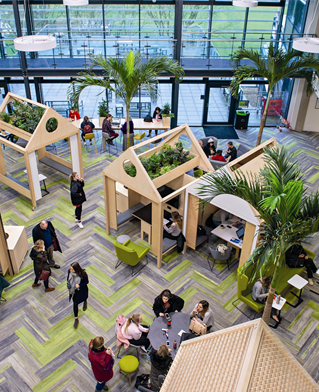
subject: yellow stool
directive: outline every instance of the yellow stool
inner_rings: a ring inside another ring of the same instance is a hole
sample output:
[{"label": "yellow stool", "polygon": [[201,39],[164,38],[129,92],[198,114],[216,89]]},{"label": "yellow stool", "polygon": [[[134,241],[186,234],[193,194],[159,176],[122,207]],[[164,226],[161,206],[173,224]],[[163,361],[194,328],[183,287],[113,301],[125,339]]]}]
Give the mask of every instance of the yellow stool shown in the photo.
[{"label": "yellow stool", "polygon": [[145,132],[141,133],[143,134],[138,134],[133,137],[134,140],[139,140],[141,144],[142,139],[145,137]]},{"label": "yellow stool", "polygon": [[138,359],[134,356],[130,355],[125,355],[119,362],[119,371],[121,372],[128,373],[129,375],[129,384],[131,387],[131,373],[135,372],[138,368],[139,367],[139,363]]},{"label": "yellow stool", "polygon": [[85,150],[85,157],[87,156],[86,153],[86,141],[89,140],[91,141],[93,138],[93,147],[95,150],[96,155],[98,155],[96,143],[95,138],[95,136],[93,132],[92,133],[88,133],[83,135],[83,139]]}]

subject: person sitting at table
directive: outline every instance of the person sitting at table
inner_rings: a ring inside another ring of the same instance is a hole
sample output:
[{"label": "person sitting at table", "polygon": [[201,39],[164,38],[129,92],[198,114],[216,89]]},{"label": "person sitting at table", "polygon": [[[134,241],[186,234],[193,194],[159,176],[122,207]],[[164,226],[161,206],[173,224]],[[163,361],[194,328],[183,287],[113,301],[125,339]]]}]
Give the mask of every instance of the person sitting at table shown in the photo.
[{"label": "person sitting at table", "polygon": [[78,111],[76,110],[74,110],[76,109],[72,107],[70,110],[69,114],[69,118],[73,121],[75,120],[79,120],[81,117]]},{"label": "person sitting at table", "polygon": [[[129,145],[130,147],[134,145],[134,139],[133,141],[134,133],[134,124],[132,120],[131,116],[129,116]],[[122,125],[121,130],[123,133],[123,150],[124,152],[127,148],[127,115],[125,118],[125,123]]]},{"label": "person sitting at table", "polygon": [[207,327],[207,332],[209,332],[211,328],[214,324],[214,318],[213,313],[209,306],[209,303],[205,300],[200,300],[195,306],[193,310],[190,314],[191,317],[195,316],[199,318]]},{"label": "person sitting at table", "polygon": [[227,162],[231,162],[237,158],[237,150],[235,146],[234,147],[233,142],[229,141],[228,144],[228,150],[226,150],[226,153],[224,157],[225,158]]},{"label": "person sitting at table", "polygon": [[[265,304],[267,298],[269,294],[269,287],[271,283],[272,279],[272,275],[267,277],[263,277],[262,279],[258,279],[255,283],[252,290],[252,297],[254,301],[258,303]],[[271,317],[277,322],[279,322],[279,320],[276,313],[277,313],[276,309],[272,308],[271,313]]]},{"label": "person sitting at table", "polygon": [[177,241],[177,253],[181,253],[183,249],[185,241],[186,241],[184,236],[181,230],[182,228],[182,221],[180,216],[178,212],[174,211],[173,211],[171,215],[173,220],[173,223],[168,227],[164,222],[163,227],[163,237]]},{"label": "person sitting at table", "polygon": [[156,350],[153,347],[150,352],[151,366],[150,380],[151,378],[151,390],[157,392],[160,390],[158,379],[160,375],[166,376],[171,365],[173,361],[173,359],[170,354],[171,350],[164,344],[161,344],[156,352]]},{"label": "person sitting at table", "polygon": [[179,312],[183,309],[184,305],[184,300],[176,295],[172,294],[170,290],[166,289],[161,292],[161,293],[157,298],[156,296],[153,306],[153,310],[157,318],[159,316],[163,317],[165,313],[175,312]]},{"label": "person sitting at table", "polygon": [[290,247],[286,253],[286,264],[291,268],[298,268],[305,267],[307,271],[308,281],[310,285],[313,285],[313,273],[316,273],[317,269],[317,268],[312,259],[308,257],[306,252],[304,248],[302,247],[301,243],[297,243]]},{"label": "person sitting at table", "polygon": [[[95,127],[95,125],[89,120],[88,116],[85,116],[83,120],[84,120],[81,124],[81,128],[82,132],[81,136],[83,141],[84,141],[84,135],[88,134],[93,132],[93,130]],[[92,146],[92,141],[90,138],[90,143]]]},{"label": "person sitting at table", "polygon": [[[213,222],[217,228],[220,224],[222,224],[224,225],[228,223],[226,222],[233,218],[233,215],[226,211],[222,209],[218,209],[213,215]],[[235,226],[240,222],[232,222],[232,225]]]},{"label": "person sitting at table", "polygon": [[132,344],[137,346],[141,346],[141,348],[145,353],[151,343],[147,337],[149,330],[147,326],[141,324],[142,322],[142,316],[138,312],[129,317],[126,323],[122,326],[121,331],[123,337],[127,339]]},{"label": "person sitting at table", "polygon": [[[153,116],[154,122],[158,122],[162,120],[161,109],[158,107],[156,107],[153,113]],[[149,130],[149,135],[148,133],[147,137],[151,137],[152,130]],[[155,136],[157,136],[158,132],[158,130],[155,130]]]},{"label": "person sitting at table", "polygon": [[207,143],[205,147],[204,146],[204,151],[206,155],[208,158],[212,156],[216,153],[216,150],[214,144],[214,140],[211,138],[210,138]]},{"label": "person sitting at table", "polygon": [[106,140],[108,144],[113,145],[114,145],[113,140],[119,136],[119,134],[115,132],[112,128],[112,120],[113,118],[111,114],[107,114],[107,115],[102,124],[102,133],[107,133],[109,136],[108,140],[107,138]]},{"label": "person sitting at table", "polygon": [[210,157],[212,158],[209,159],[223,162],[226,162],[226,160],[222,155],[222,150],[217,150],[216,154]]}]

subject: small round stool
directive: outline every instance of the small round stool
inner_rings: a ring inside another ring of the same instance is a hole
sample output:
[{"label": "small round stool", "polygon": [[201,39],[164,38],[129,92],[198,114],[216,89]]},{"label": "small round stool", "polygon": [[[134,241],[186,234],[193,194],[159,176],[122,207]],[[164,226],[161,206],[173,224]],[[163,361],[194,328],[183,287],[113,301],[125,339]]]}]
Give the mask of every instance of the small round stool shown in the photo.
[{"label": "small round stool", "polygon": [[139,363],[138,359],[134,356],[130,355],[125,355],[119,362],[119,366],[120,372],[122,371],[129,374],[129,384],[131,387],[131,373],[135,372],[138,368],[139,367]]},{"label": "small round stool", "polygon": [[116,240],[119,244],[123,244],[128,240],[130,240],[130,236],[126,235],[121,235],[119,236],[118,236]]}]

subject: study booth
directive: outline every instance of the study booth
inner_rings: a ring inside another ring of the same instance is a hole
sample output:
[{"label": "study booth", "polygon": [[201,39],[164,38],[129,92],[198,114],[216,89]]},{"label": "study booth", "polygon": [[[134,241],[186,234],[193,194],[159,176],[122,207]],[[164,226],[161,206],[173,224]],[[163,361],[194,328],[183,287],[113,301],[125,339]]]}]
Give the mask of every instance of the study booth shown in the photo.
[{"label": "study booth", "polygon": [[[131,147],[121,154],[118,158],[105,168],[103,172],[105,203],[106,229],[107,234],[111,234],[111,228],[118,230],[121,225],[134,218],[140,219],[141,225],[141,239],[146,238],[151,247],[151,251],[157,259],[157,267],[161,269],[162,261],[162,256],[176,246],[176,241],[167,238],[163,239],[163,225],[164,219],[169,219],[173,211],[177,211],[183,219],[185,212],[185,189],[198,180],[186,173],[197,167],[206,172],[214,170],[188,125],[185,124],[165,133],[165,138],[153,148],[137,155],[139,150],[154,140],[158,140],[158,136],[147,141]],[[163,145],[168,145],[174,148],[175,143],[188,137],[188,145],[191,159],[153,179],[149,175],[142,164],[141,158],[150,156],[155,153],[159,154]],[[125,170],[126,165],[135,166],[134,177],[130,176]]]},{"label": "study booth", "polygon": [[[204,226],[208,234],[213,234],[225,241],[237,251],[235,257],[239,259],[239,266],[243,265],[256,246],[258,231],[261,221],[258,217],[258,212],[246,201],[234,195],[225,194],[217,196],[203,209],[199,208],[199,203],[202,197],[200,194],[200,188],[208,183],[203,175],[196,183],[190,185],[186,188],[185,205],[185,218],[183,223],[186,240],[186,248],[189,247],[195,250],[197,246],[205,240],[205,237],[198,236],[197,228],[200,225]],[[230,176],[235,176],[235,171],[240,170],[248,175],[258,173],[265,163],[263,159],[264,148],[273,148],[276,144],[276,140],[272,138],[256,147],[232,162],[228,163],[225,167]],[[206,220],[219,210],[223,210],[233,216],[225,223],[213,228],[205,226]],[[218,175],[218,170],[210,175]],[[233,222],[236,222],[236,226],[233,226]]]}]

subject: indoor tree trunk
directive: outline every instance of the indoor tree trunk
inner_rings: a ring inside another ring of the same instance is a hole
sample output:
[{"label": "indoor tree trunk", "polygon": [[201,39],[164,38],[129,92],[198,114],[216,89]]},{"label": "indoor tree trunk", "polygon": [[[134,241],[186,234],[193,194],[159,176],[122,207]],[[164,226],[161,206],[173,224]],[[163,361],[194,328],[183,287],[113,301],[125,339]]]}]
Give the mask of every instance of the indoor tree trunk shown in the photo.
[{"label": "indoor tree trunk", "polygon": [[265,125],[269,103],[271,95],[272,90],[269,90],[268,93],[267,99],[265,107],[261,120],[259,131],[257,139],[256,146],[260,145],[262,137],[263,131]]},{"label": "indoor tree trunk", "polygon": [[282,253],[280,253],[276,256],[275,263],[274,262],[275,266],[274,274],[271,285],[270,286],[269,293],[265,306],[262,318],[264,322],[268,325],[269,325],[270,320],[273,301],[278,278],[281,265],[285,256],[285,252],[283,257],[282,258]]},{"label": "indoor tree trunk", "polygon": [[130,129],[129,112],[129,108],[130,104],[126,105],[126,116],[127,122],[126,120],[127,125],[127,129],[126,133],[127,137],[127,142],[125,146],[125,150],[130,146],[129,135]]}]

